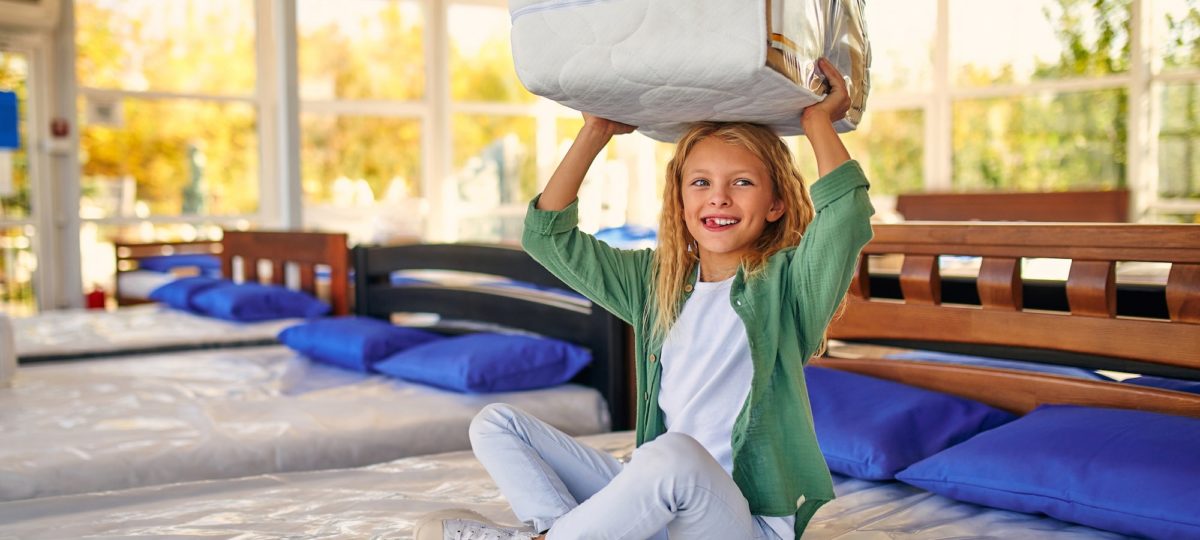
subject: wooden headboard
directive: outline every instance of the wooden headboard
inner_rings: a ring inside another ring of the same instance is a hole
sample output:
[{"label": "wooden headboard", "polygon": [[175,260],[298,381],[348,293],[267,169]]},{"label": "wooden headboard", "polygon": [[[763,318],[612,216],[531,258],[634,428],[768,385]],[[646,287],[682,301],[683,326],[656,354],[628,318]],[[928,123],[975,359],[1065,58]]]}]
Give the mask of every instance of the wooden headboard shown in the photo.
[{"label": "wooden headboard", "polygon": [[[958,351],[1127,372],[1200,379],[1200,225],[1134,225],[954,223],[910,223],[875,226],[875,237],[864,250],[843,314],[830,325],[831,338],[913,346],[948,344],[958,346]],[[914,362],[827,358],[816,362],[986,401],[1013,411],[1025,412],[1042,403],[1083,403],[1155,410],[1200,416],[1200,396],[1113,383],[1078,381],[1064,377]],[[1158,287],[1167,309],[1161,318],[1118,316],[1116,262],[1141,261],[1171,264],[1163,286]],[[1069,277],[1056,285],[1066,291],[1067,311],[1027,309],[1023,300],[1027,285],[1021,274],[1021,259],[1034,257],[1071,259]],[[973,278],[978,304],[944,302],[938,255],[981,257],[978,276]],[[904,259],[897,275],[870,274],[870,257],[899,253]],[[881,298],[871,290],[891,279],[897,281],[903,299]]]},{"label": "wooden headboard", "polygon": [[356,301],[355,312],[360,315],[388,319],[395,313],[435,313],[445,319],[473,321],[526,331],[582,345],[592,351],[593,363],[574,378],[574,382],[598,389],[607,401],[614,431],[633,427],[630,403],[627,325],[606,311],[584,299],[522,287],[421,284],[393,285],[391,277],[394,272],[409,270],[446,270],[490,275],[544,288],[570,289],[518,247],[474,244],[414,244],[382,247],[355,247],[354,252]]},{"label": "wooden headboard", "polygon": [[[262,231],[240,231],[226,230],[222,239],[221,266],[222,276],[235,277],[234,261],[240,259],[241,277],[246,282],[264,281],[280,285],[285,283],[288,264],[296,265],[299,275],[299,289],[319,297],[326,296],[318,290],[322,282],[317,279],[317,266],[325,266],[329,268],[328,285],[328,301],[332,307],[331,315],[344,315],[349,313],[349,261],[348,236],[341,233]],[[271,268],[269,279],[260,279],[258,272],[260,261],[265,261]]]},{"label": "wooden headboard", "polygon": [[1129,190],[1109,190],[1032,193],[1028,192],[930,193],[910,193],[897,196],[896,211],[908,221],[968,221],[972,220],[991,221],[1072,222],[1108,222],[1123,223],[1129,221]]}]

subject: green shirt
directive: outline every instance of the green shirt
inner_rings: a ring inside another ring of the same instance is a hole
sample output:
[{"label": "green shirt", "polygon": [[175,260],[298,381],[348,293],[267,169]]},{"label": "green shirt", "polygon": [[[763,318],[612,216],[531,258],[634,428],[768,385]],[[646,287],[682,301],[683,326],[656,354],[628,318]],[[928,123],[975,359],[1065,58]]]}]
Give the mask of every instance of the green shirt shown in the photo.
[{"label": "green shirt", "polygon": [[[867,193],[868,183],[857,161],[848,161],[812,185],[811,195],[817,213],[797,247],[784,249],[770,257],[764,269],[748,279],[740,268],[731,287],[731,305],[746,326],[754,371],[750,390],[732,431],[733,479],[746,497],[753,515],[776,516],[795,515],[798,538],[815,511],[834,497],[831,478],[815,436],[803,367],[820,346],[826,328],[850,284],[858,255],[872,235],[869,219],[873,212]],[[635,361],[637,396],[636,438],[639,446],[665,432],[663,413],[657,404],[660,386],[662,337],[655,337],[653,299],[654,254],[652,250],[622,251],[578,230],[577,201],[561,211],[537,210],[535,197],[526,217],[523,245],[527,252],[566,284],[633,326],[635,333]]]}]

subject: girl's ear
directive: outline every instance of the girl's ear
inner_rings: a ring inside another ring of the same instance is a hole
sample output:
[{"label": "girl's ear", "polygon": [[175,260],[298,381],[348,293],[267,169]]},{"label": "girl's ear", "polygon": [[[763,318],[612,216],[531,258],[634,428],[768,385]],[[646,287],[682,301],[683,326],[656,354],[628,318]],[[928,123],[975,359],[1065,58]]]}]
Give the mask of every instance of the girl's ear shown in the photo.
[{"label": "girl's ear", "polygon": [[767,217],[767,222],[773,223],[779,220],[784,215],[785,207],[783,200],[775,198],[769,210]]}]

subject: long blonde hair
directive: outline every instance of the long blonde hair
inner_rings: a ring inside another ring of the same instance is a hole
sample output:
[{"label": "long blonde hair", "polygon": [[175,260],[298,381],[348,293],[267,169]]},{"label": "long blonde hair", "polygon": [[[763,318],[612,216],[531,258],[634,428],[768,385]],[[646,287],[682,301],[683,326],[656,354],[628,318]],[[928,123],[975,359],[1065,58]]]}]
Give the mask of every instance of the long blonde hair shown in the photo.
[{"label": "long blonde hair", "polygon": [[677,144],[675,154],[667,166],[655,266],[655,334],[664,338],[680,314],[682,290],[699,261],[698,251],[684,221],[682,191],[684,164],[698,142],[710,137],[732,144],[741,145],[755,155],[766,167],[771,179],[773,194],[784,206],[783,216],[774,222],[769,223],[742,262],[748,277],[753,277],[762,269],[770,256],[782,249],[798,245],[815,212],[809,193],[784,141],[767,127],[749,123],[727,123],[706,122],[696,124],[683,135]]}]

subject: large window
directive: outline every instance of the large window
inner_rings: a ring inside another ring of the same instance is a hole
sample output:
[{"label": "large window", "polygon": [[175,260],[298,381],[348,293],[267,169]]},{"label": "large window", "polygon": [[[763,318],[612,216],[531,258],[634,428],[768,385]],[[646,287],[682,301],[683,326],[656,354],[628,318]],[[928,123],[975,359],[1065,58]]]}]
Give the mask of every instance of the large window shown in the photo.
[{"label": "large window", "polygon": [[81,250],[84,286],[112,288],[112,241],[185,240],[220,236],[220,226],[243,226],[258,218],[261,194],[260,98],[257,93],[258,77],[255,0],[76,0],[76,77],[79,90],[81,185]]}]

